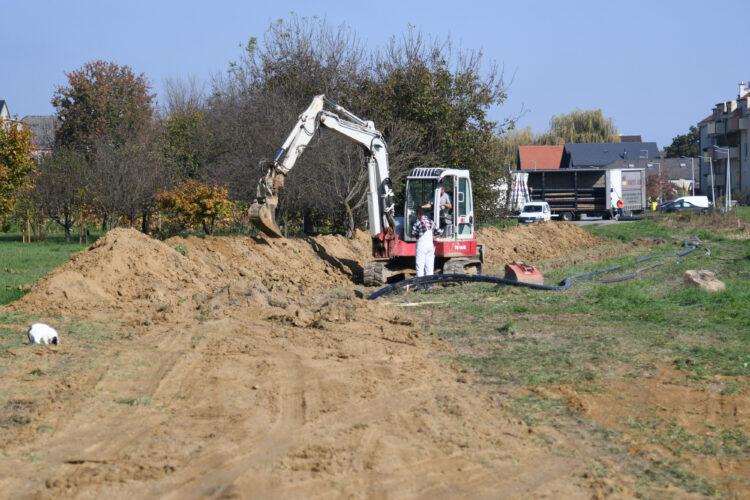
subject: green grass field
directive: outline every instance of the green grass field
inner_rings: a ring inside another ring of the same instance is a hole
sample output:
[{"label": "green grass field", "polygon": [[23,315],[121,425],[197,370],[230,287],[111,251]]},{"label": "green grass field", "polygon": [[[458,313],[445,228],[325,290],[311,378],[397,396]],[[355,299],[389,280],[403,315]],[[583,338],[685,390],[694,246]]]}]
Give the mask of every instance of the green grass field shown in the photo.
[{"label": "green grass field", "polygon": [[[75,238],[75,243],[66,243],[63,236],[51,235],[46,242],[34,242],[27,244],[22,244],[20,234],[14,233],[5,233],[0,236],[0,284],[0,305],[7,304],[25,295],[34,282],[56,267],[68,260],[70,255],[83,249],[88,245],[78,243],[78,237]],[[90,242],[95,241],[95,237],[90,237]]]}]

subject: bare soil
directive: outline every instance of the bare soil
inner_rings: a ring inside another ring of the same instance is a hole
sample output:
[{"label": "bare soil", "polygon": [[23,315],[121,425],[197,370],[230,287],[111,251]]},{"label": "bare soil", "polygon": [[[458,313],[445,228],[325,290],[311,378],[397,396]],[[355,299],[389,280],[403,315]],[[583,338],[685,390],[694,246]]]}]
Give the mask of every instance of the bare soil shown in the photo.
[{"label": "bare soil", "polygon": [[[358,285],[371,246],[368,234],[358,233],[352,241],[336,236],[279,240],[238,237],[172,239],[162,243],[133,230],[117,229],[37,282],[24,298],[3,309],[18,313],[18,323],[1,326],[25,335],[24,313],[40,315],[53,326],[80,325],[80,329],[62,337],[60,347],[23,345],[9,350],[0,362],[3,386],[0,392],[0,496],[11,498],[104,498],[395,497],[618,498],[631,496],[627,484],[601,481],[593,470],[602,460],[585,451],[585,444],[575,443],[553,450],[532,427],[512,418],[450,360],[451,347],[433,337],[405,311],[361,298],[371,291]],[[562,257],[573,249],[598,246],[602,242],[571,223],[554,222],[503,230],[489,229],[479,232],[491,268],[509,261]],[[613,426],[598,409],[607,401],[582,403],[591,417]],[[105,338],[94,342],[85,325],[95,325]]]}]

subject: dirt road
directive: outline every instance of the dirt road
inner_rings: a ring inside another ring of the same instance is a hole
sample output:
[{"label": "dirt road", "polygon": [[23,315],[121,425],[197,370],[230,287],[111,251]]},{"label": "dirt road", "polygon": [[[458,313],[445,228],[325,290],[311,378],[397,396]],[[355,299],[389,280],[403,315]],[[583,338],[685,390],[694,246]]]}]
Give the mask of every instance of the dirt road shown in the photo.
[{"label": "dirt road", "polygon": [[[449,361],[450,346],[431,336],[404,311],[363,300],[356,283],[369,250],[369,236],[360,234],[354,240],[332,237],[277,241],[243,238],[172,239],[163,244],[132,230],[115,230],[37,283],[31,293],[8,308],[14,323],[2,326],[22,334],[33,314],[63,331],[60,347],[20,345],[7,350],[2,360],[3,387],[0,400],[0,490],[6,498],[126,498],[363,497],[584,498],[601,495],[620,496],[622,491],[596,479],[584,443],[574,443],[557,453],[537,437],[536,430],[511,418],[488,395],[472,386],[466,373]],[[572,248],[597,245],[600,241],[571,225],[567,232],[558,222],[507,231],[487,230],[482,236],[492,265],[514,258],[531,259],[561,255]]]}]

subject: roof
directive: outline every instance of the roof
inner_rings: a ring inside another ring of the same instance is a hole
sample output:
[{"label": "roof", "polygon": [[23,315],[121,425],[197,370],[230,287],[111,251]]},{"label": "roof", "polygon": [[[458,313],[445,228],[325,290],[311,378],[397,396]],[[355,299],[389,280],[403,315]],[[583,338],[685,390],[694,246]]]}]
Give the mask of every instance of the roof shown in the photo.
[{"label": "roof", "polygon": [[557,146],[519,146],[519,169],[526,170],[559,169],[562,165],[564,150],[564,146],[561,145]]},{"label": "roof", "polygon": [[0,100],[0,113],[1,115],[4,108],[7,114],[8,113],[9,115],[9,111],[7,109],[6,101],[4,100]]},{"label": "roof", "polygon": [[703,123],[707,123],[708,122],[713,121],[713,114],[712,114],[707,117],[699,122],[698,122],[699,124]]},{"label": "roof", "polygon": [[54,116],[26,116],[21,120],[33,133],[32,145],[42,148],[49,148],[53,147],[55,139],[55,132],[59,122],[58,118]]},{"label": "roof", "polygon": [[632,160],[641,158],[652,159],[659,159],[659,152],[655,142],[625,142],[623,143],[566,143],[565,148],[566,154],[570,155],[570,168],[591,167],[603,167],[619,159]]}]

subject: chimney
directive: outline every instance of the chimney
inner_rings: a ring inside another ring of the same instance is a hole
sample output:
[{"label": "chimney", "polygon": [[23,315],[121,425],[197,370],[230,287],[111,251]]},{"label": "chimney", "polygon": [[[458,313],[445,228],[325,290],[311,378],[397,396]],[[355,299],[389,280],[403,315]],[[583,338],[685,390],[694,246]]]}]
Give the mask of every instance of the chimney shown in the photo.
[{"label": "chimney", "polygon": [[745,82],[741,82],[737,85],[739,85],[739,90],[738,99],[742,98],[748,91],[748,87],[747,87]]}]

